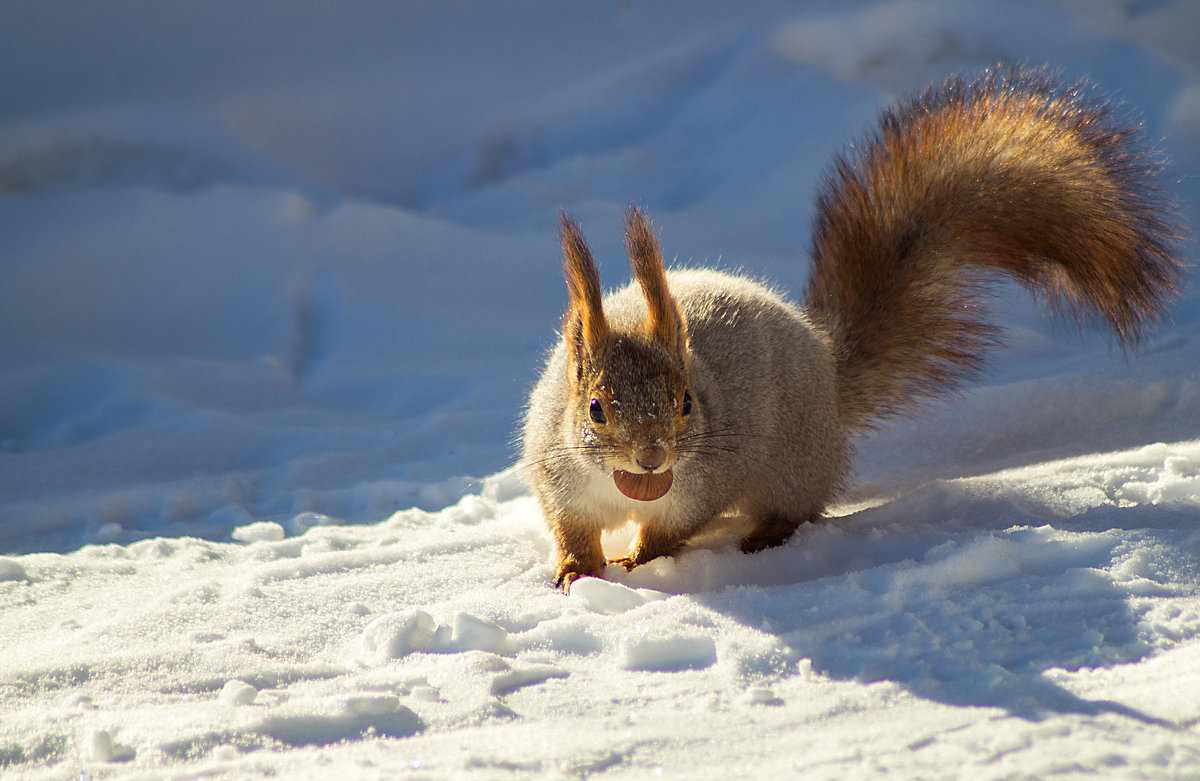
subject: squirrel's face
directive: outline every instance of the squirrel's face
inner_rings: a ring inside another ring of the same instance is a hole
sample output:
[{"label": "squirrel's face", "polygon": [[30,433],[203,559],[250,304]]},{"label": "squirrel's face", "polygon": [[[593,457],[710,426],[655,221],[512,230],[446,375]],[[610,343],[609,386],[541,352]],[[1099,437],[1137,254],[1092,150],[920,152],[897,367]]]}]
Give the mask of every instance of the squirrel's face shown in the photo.
[{"label": "squirrel's face", "polygon": [[688,432],[696,413],[695,402],[690,392],[686,368],[680,361],[656,344],[634,336],[621,336],[614,339],[602,357],[591,367],[582,367],[573,398],[576,408],[571,411],[582,452],[604,472],[611,472],[617,488],[630,498],[646,502],[661,498],[670,488],[673,477],[672,470],[679,457],[679,442]]},{"label": "squirrel's face", "polygon": [[643,322],[633,330],[613,328],[605,314],[599,278],[589,247],[577,225],[563,215],[560,238],[564,252],[564,273],[571,302],[564,320],[564,337],[568,350],[571,387],[569,421],[578,438],[578,454],[611,474],[616,488],[627,497],[641,502],[660,499],[670,490],[681,437],[685,435],[696,412],[689,388],[687,329],[683,312],[670,292],[657,239],[641,211],[631,208],[627,214],[626,245],[636,281],[644,294],[646,310]]}]

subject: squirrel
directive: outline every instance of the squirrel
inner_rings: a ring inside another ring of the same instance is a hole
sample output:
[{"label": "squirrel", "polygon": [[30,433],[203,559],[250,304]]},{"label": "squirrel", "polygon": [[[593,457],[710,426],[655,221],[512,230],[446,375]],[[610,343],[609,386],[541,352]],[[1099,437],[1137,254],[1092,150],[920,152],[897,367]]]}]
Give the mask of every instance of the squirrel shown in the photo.
[{"label": "squirrel", "polygon": [[[980,374],[986,352],[1001,341],[978,299],[1001,271],[1080,325],[1097,320],[1128,350],[1133,349],[1175,296],[1185,266],[1177,258],[1176,208],[1155,181],[1161,167],[1137,125],[1121,117],[1118,105],[1040,69],[993,69],[973,79],[955,77],[884,111],[874,132],[834,160],[817,191],[811,250],[811,268],[801,307],[752,279],[711,270],[665,270],[658,239],[641,209],[628,208],[625,241],[635,282],[604,298],[591,252],[578,225],[563,213],[560,236],[569,301],[559,341],[530,397],[524,420],[522,461],[557,547],[556,585],[566,591],[578,577],[601,577],[609,562],[631,568],[676,552],[720,516],[740,513],[752,526],[739,547],[747,554],[782,544],[804,523],[817,521],[847,483],[854,436],[896,416],[914,413]],[[601,545],[602,532],[630,520],[640,525],[628,555],[607,561]]]}]

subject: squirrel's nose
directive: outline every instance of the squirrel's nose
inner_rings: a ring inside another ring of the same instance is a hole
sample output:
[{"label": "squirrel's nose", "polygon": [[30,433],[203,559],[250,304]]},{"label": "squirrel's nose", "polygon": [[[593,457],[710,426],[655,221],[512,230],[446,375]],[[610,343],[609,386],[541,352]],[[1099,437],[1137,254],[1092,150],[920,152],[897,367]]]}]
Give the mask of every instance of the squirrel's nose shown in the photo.
[{"label": "squirrel's nose", "polygon": [[666,449],[659,445],[653,445],[640,449],[636,454],[635,459],[639,467],[648,472],[652,472],[663,464],[666,459]]}]

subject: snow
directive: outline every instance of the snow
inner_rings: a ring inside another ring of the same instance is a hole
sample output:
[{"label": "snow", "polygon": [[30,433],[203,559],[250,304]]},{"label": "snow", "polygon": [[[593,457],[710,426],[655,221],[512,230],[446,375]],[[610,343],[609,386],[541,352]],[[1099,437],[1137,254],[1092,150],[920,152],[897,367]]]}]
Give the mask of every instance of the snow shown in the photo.
[{"label": "snow", "polygon": [[[875,3],[588,3],[426,4],[290,2],[174,4],[10,4],[0,36],[0,300],[0,774],[6,778],[391,777],[435,778],[1042,777],[1061,775],[1172,779],[1200,773],[1200,296],[1193,280],[1153,337],[1133,356],[1064,329],[1011,287],[992,303],[1009,339],[987,379],[921,418],[892,425],[857,442],[855,484],[828,522],[802,528],[789,545],[747,557],[736,550],[737,528],[715,529],[676,557],[554,591],[551,540],[515,463],[514,430],[565,303],[554,228],[561,207],[581,221],[611,284],[623,278],[620,219],[627,203],[644,205],[678,263],[737,268],[796,292],[803,283],[812,191],[829,156],[859,135],[890,96],[1005,58],[1048,63],[1122,97],[1172,159],[1165,181],[1195,236],[1200,195],[1200,3],[1152,2],[885,0]],[[605,536],[610,556],[624,552],[631,529]]]}]

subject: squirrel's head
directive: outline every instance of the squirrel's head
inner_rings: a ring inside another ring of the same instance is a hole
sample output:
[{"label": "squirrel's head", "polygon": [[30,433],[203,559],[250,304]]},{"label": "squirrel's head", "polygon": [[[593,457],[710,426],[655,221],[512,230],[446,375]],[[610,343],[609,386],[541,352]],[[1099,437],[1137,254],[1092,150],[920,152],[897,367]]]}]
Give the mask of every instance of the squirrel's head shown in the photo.
[{"label": "squirrel's head", "polygon": [[688,430],[696,411],[691,392],[686,320],[668,287],[658,242],[644,214],[632,207],[627,214],[626,246],[635,277],[646,299],[647,315],[636,330],[613,330],[603,311],[600,280],[590,251],[578,226],[564,214],[561,223],[561,239],[570,304],[565,317],[564,334],[569,354],[570,409],[566,413],[580,439],[580,445],[604,470],[611,470],[616,487],[629,498],[647,502],[660,498],[670,490],[680,439]]}]

